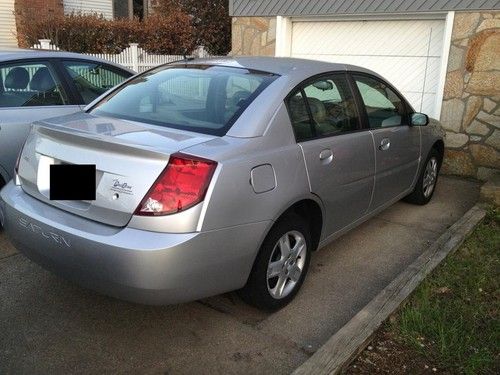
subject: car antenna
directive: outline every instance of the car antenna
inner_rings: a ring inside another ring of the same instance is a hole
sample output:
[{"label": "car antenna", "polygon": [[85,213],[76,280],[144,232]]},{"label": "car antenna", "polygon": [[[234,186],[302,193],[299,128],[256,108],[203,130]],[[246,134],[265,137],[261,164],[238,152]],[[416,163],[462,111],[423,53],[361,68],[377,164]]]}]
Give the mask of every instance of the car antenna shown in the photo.
[{"label": "car antenna", "polygon": [[171,61],[164,64],[165,65],[175,64],[177,63],[184,62],[188,63],[187,62],[195,60],[195,57],[189,56],[187,56],[187,51],[188,50],[184,49],[183,54],[183,58],[178,60]]}]

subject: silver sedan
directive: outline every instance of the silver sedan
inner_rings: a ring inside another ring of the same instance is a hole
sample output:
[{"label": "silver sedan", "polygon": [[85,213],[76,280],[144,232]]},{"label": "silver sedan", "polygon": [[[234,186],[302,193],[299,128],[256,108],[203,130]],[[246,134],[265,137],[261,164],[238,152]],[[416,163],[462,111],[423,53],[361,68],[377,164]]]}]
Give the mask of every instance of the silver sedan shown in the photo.
[{"label": "silver sedan", "polygon": [[281,308],[293,299],[305,279],[312,253],[402,198],[417,204],[426,204],[433,195],[443,155],[443,133],[438,122],[416,111],[394,87],[375,73],[359,67],[287,58],[242,58],[181,62],[149,70],[112,90],[108,95],[92,103],[85,112],[34,123],[18,162],[15,179],[0,192],[0,219],[14,245],[29,258],[62,276],[109,295],[141,303],[160,304],[185,302],[238,289],[243,299],[257,307],[270,310]]}]

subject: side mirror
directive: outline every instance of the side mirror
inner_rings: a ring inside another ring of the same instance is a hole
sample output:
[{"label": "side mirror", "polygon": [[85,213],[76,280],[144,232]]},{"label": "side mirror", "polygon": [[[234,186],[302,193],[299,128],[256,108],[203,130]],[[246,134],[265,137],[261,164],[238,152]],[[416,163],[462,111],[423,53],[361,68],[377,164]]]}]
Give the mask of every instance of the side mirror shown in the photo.
[{"label": "side mirror", "polygon": [[429,117],[425,114],[421,113],[413,113],[411,116],[411,125],[414,126],[424,126],[428,125],[429,121]]}]

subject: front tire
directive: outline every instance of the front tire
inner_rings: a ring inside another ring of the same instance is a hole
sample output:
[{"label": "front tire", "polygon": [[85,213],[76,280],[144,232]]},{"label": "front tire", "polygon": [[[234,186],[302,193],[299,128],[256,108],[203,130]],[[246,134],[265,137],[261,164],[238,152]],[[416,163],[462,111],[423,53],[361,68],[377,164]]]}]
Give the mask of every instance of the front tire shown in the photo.
[{"label": "front tire", "polygon": [[404,199],[408,202],[419,205],[425,205],[430,201],[434,193],[437,182],[440,165],[441,156],[436,149],[433,148],[429,153],[424,166],[420,174],[413,192]]},{"label": "front tire", "polygon": [[312,245],[309,227],[303,218],[295,214],[289,214],[275,224],[264,241],[258,254],[246,285],[238,292],[244,301],[258,308],[271,311],[279,309],[287,305],[297,294],[304,280],[308,270]]}]

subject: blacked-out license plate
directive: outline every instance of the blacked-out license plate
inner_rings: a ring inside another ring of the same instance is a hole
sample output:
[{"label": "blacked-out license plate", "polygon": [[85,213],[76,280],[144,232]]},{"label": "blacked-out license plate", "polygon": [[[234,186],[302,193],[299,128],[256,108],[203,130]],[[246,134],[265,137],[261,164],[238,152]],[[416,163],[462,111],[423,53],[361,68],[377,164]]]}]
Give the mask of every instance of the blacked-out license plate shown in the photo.
[{"label": "blacked-out license plate", "polygon": [[96,200],[96,166],[89,164],[76,165],[70,164],[55,164],[50,166],[50,200]]}]

